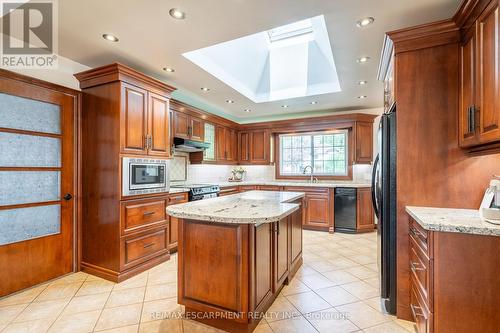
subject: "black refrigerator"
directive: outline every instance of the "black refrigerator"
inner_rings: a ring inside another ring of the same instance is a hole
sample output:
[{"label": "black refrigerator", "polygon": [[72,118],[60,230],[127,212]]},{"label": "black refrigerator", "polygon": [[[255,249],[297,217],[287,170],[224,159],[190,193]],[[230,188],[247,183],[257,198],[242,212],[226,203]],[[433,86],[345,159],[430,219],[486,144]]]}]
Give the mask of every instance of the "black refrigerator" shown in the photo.
[{"label": "black refrigerator", "polygon": [[378,141],[379,153],[376,158],[374,164],[372,178],[372,198],[374,209],[378,219],[377,231],[378,235],[378,262],[380,275],[382,304],[386,311],[391,314],[396,314],[396,235],[397,223],[396,214],[397,210],[396,203],[396,104],[393,104],[387,113],[382,114],[378,134]]}]

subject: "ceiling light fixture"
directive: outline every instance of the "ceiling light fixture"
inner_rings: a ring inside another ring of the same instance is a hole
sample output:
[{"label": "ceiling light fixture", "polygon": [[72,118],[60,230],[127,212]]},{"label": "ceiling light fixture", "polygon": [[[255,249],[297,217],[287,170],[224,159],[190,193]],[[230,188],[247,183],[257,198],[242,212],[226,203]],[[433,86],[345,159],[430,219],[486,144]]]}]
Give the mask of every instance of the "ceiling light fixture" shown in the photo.
[{"label": "ceiling light fixture", "polygon": [[290,106],[285,104],[280,106],[283,108],[287,108]]},{"label": "ceiling light fixture", "polygon": [[361,19],[356,22],[357,27],[362,28],[366,27],[370,25],[374,22],[374,18],[372,17],[366,17]]},{"label": "ceiling light fixture", "polygon": [[117,37],[112,34],[111,34],[105,33],[107,34],[103,34],[102,37],[106,40],[112,42],[117,42],[120,40]]},{"label": "ceiling light fixture", "polygon": [[319,102],[315,101],[311,101],[310,104],[313,105],[317,104]]},{"label": "ceiling light fixture", "polygon": [[225,103],[232,104],[235,102],[233,100],[229,99],[225,101],[227,102]]},{"label": "ceiling light fixture", "polygon": [[356,60],[357,63],[364,63],[369,62],[367,61],[371,58],[367,56],[363,56],[365,57],[361,57]]},{"label": "ceiling light fixture", "polygon": [[244,109],[244,111],[248,113],[251,112],[251,109]]},{"label": "ceiling light fixture", "polygon": [[170,67],[164,67],[163,70],[167,72],[171,72],[169,73],[175,72],[175,69],[174,69]]},{"label": "ceiling light fixture", "polygon": [[358,85],[366,85],[367,83],[367,81],[365,80],[360,80],[359,82],[358,80]]},{"label": "ceiling light fixture", "polygon": [[210,90],[210,88],[204,87],[202,87],[201,90],[205,92],[211,91]]},{"label": "ceiling light fixture", "polygon": [[186,15],[185,12],[182,11],[176,8],[171,8],[169,12],[170,16],[174,18],[175,19],[181,20],[185,19]]},{"label": "ceiling light fixture", "polygon": [[362,95],[357,97],[359,98],[357,99],[364,99],[368,97],[366,95]]}]

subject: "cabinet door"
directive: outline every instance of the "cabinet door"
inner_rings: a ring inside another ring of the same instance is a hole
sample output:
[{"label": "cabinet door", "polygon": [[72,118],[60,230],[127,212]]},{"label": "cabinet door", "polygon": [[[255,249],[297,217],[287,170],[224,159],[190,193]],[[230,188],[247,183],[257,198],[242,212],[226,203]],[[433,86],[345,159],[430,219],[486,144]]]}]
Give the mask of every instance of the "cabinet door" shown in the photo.
[{"label": "cabinet door", "polygon": [[225,161],[226,159],[226,130],[225,128],[221,126],[217,126],[216,131],[216,155],[217,161]]},{"label": "cabinet door", "polygon": [[170,144],[169,121],[169,100],[162,96],[153,93],[149,93],[148,114],[148,131],[150,143],[148,155],[164,157],[170,157]]},{"label": "cabinet door", "polygon": [[255,254],[254,258],[255,280],[255,300],[254,304],[255,308],[253,310],[258,311],[263,310],[262,306],[266,306],[266,301],[272,294],[274,286],[273,279],[273,255],[274,251],[273,246],[273,223],[265,223],[255,228],[255,241],[254,248]]},{"label": "cabinet door", "polygon": [[227,155],[226,157],[227,161],[236,161],[237,159],[237,135],[235,130],[227,129],[226,130],[226,147]]},{"label": "cabinet door", "polygon": [[328,195],[324,195],[306,194],[305,202],[306,216],[304,223],[305,226],[320,227],[329,227],[329,199]]},{"label": "cabinet door", "polygon": [[[168,240],[168,250],[172,251],[176,250],[178,245],[178,231],[179,219],[175,217],[169,217]],[[178,194],[174,194],[169,196],[168,201],[168,205],[184,203],[188,201],[188,197],[187,193],[180,193]]]},{"label": "cabinet door", "polygon": [[478,20],[478,49],[479,71],[478,75],[480,108],[479,113],[480,117],[479,126],[479,139],[480,143],[485,143],[500,140],[500,92],[499,77],[500,73],[499,68],[500,29],[499,24],[499,1],[495,0],[490,3]]},{"label": "cabinet door", "polygon": [[255,164],[268,164],[269,162],[270,137],[270,133],[266,130],[259,131],[252,131],[250,134],[250,163]]},{"label": "cabinet door", "polygon": [[173,120],[174,136],[180,138],[189,139],[189,134],[190,120],[188,115],[175,111],[173,113]]},{"label": "cabinet door", "polygon": [[356,137],[355,158],[355,162],[359,164],[364,163],[371,163],[373,158],[373,123],[356,122]]},{"label": "cabinet door", "polygon": [[238,159],[240,163],[245,164],[249,163],[250,161],[250,133],[248,132],[240,132],[238,135],[238,143],[239,148]]},{"label": "cabinet door", "polygon": [[478,141],[475,132],[473,107],[475,107],[476,84],[475,78],[476,72],[476,25],[466,34],[466,37],[460,48],[460,81],[459,126],[459,143],[461,147],[465,147],[473,145]]},{"label": "cabinet door", "polygon": [[371,188],[359,188],[357,191],[357,220],[356,225],[357,223],[356,230],[374,230],[374,212],[372,207],[371,196]]},{"label": "cabinet door", "polygon": [[192,140],[199,141],[203,141],[204,139],[204,123],[201,119],[194,117],[190,117],[190,126],[189,131],[190,139]]},{"label": "cabinet door", "polygon": [[[303,211],[301,207],[300,209],[291,214],[290,221],[290,233],[291,231],[290,240],[291,243],[290,248],[290,265],[292,268],[301,257],[302,251],[302,225]],[[300,202],[293,202],[298,203],[302,206],[302,201]]]},{"label": "cabinet door", "polygon": [[289,216],[277,222],[273,223],[275,229],[274,232],[274,270],[273,268],[274,276],[274,287],[273,291],[276,292],[283,283],[288,276],[289,268],[288,238],[289,230],[288,226],[289,222],[290,216]]},{"label": "cabinet door", "polygon": [[139,154],[147,154],[146,138],[147,132],[147,92],[144,90],[128,84],[122,83],[122,97],[121,124],[121,148],[122,153]]}]

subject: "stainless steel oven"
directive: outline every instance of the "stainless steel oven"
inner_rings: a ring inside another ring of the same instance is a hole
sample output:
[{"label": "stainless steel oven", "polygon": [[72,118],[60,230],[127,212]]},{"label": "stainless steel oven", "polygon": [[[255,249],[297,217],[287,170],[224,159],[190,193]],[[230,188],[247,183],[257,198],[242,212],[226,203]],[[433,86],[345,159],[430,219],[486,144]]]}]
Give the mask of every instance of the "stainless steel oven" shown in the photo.
[{"label": "stainless steel oven", "polygon": [[126,196],[148,194],[155,193],[168,192],[170,187],[169,172],[169,160],[142,158],[134,158],[124,157],[122,160],[122,195]]}]

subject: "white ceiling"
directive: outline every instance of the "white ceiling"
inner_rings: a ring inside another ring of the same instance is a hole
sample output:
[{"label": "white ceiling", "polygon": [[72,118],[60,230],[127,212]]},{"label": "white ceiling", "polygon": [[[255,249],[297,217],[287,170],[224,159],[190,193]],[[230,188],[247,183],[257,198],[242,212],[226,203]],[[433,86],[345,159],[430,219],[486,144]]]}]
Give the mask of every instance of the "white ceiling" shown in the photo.
[{"label": "white ceiling", "polygon": [[[223,113],[235,120],[247,121],[264,117],[324,110],[338,111],[366,109],[382,106],[383,87],[376,79],[384,32],[392,30],[451,17],[461,0],[203,0],[134,0],[59,0],[59,54],[88,66],[95,67],[117,61],[124,63],[177,87],[180,91],[173,96],[215,113]],[[257,104],[203,70],[181,55],[185,53],[318,15],[324,15],[342,92]],[[374,24],[364,29],[356,28],[356,20],[370,15],[375,18]],[[187,16],[185,20],[176,20],[170,17],[168,11],[174,7],[183,10]],[[100,36],[104,33],[112,33],[121,40],[117,43],[107,42]],[[367,64],[356,64],[356,59],[362,56],[372,57]],[[167,66],[173,67],[176,71],[170,74],[161,69]],[[358,80],[368,80],[368,85],[358,86]],[[200,87],[210,87],[210,92],[202,92]],[[358,95],[366,95],[367,99],[357,99]],[[291,106],[286,109],[280,108],[283,103]],[[235,100],[234,104],[225,103],[227,99]],[[246,108],[252,109],[251,113],[243,112]],[[310,101],[317,101],[317,105],[311,105]]]}]

